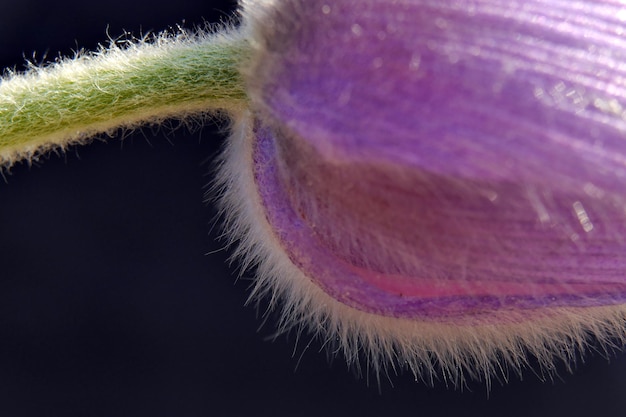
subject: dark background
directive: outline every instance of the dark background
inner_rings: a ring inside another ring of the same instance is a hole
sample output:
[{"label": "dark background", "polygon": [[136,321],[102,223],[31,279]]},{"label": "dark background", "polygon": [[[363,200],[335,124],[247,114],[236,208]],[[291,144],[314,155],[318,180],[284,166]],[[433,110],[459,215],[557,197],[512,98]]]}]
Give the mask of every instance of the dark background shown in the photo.
[{"label": "dark background", "polygon": [[[17,165],[0,183],[0,416],[364,416],[626,416],[626,356],[620,353],[608,360],[600,355],[588,355],[572,375],[562,370],[554,381],[542,382],[531,371],[503,386],[496,383],[489,394],[483,384],[472,384],[459,391],[440,384],[433,388],[414,382],[410,375],[393,376],[379,385],[356,377],[339,358],[330,363],[319,342],[302,339],[296,344],[295,336],[268,340],[274,328],[271,319],[259,330],[262,320],[255,308],[245,307],[247,279],[236,281],[236,266],[228,267],[228,253],[218,239],[214,207],[202,201],[210,176],[211,160],[225,139],[218,125],[209,124],[193,133],[173,122],[158,131],[147,128],[124,137],[113,138],[50,157],[33,166]],[[234,2],[200,1],[153,2],[148,0],[99,2],[23,0],[0,7],[0,66],[22,68],[25,57],[39,62],[81,48],[94,49],[109,36],[118,37],[127,29],[137,35],[182,23],[187,27],[221,20],[234,10]]]}]

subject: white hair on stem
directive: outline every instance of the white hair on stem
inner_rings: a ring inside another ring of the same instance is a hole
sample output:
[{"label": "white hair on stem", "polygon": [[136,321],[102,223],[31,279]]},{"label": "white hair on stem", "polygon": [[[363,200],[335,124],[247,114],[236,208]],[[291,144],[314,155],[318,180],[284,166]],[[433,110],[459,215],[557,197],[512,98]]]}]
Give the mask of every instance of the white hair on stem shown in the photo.
[{"label": "white hair on stem", "polygon": [[131,129],[145,123],[158,124],[169,118],[184,118],[209,112],[238,110],[245,106],[245,97],[237,70],[240,57],[246,51],[246,42],[241,32],[230,28],[223,28],[218,32],[178,30],[125,42],[122,46],[112,40],[109,46],[92,53],[83,53],[40,67],[32,65],[25,73],[6,72],[0,80],[0,166],[8,167],[20,160],[30,160],[50,150],[66,148],[70,144],[82,143],[97,134],[112,134],[121,128]]}]

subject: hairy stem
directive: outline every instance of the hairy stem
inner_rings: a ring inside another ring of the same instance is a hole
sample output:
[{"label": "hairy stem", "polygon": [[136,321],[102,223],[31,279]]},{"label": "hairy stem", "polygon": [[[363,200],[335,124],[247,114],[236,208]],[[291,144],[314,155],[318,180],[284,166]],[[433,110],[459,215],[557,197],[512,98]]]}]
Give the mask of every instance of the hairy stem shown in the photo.
[{"label": "hairy stem", "polygon": [[239,64],[247,49],[247,43],[240,34],[234,33],[223,35],[192,35],[183,33],[176,35],[162,35],[148,42],[134,42],[122,48],[115,46],[98,52],[60,61],[45,67],[34,67],[22,74],[9,73],[0,80],[0,167],[9,166],[21,159],[29,159],[46,150],[82,141],[95,134],[112,131],[119,128],[130,128],[144,122],[157,122],[170,117],[181,117],[216,110],[235,111],[246,106],[246,97],[239,73]]}]

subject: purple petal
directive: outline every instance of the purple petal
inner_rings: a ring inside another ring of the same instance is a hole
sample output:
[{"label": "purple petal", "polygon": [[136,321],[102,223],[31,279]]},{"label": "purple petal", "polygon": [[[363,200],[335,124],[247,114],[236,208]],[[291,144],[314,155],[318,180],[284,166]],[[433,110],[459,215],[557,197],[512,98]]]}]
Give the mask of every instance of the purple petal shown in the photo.
[{"label": "purple petal", "polygon": [[327,294],[343,304],[375,315],[452,322],[504,323],[562,308],[620,305],[626,300],[626,44],[623,6],[613,1],[409,1],[291,1],[270,2],[253,11],[274,24],[255,28],[257,54],[248,73],[249,87],[258,120],[254,146],[255,179],[269,225],[292,263]]}]

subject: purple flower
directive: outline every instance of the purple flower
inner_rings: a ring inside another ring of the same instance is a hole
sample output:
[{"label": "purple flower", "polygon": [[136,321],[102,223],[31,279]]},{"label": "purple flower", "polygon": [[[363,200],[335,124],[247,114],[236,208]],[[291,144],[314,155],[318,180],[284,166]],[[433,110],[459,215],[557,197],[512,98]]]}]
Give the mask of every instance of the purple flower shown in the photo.
[{"label": "purple flower", "polygon": [[401,0],[282,0],[244,2],[243,12],[255,54],[245,68],[252,110],[238,118],[221,174],[228,227],[260,271],[256,292],[268,292],[284,300],[285,326],[294,321],[330,339],[338,338],[349,360],[356,360],[360,348],[376,363],[383,360],[405,363],[420,376],[439,368],[457,379],[463,367],[474,376],[485,376],[497,360],[519,366],[524,347],[546,364],[553,354],[567,356],[591,333],[601,338],[618,335],[626,313],[626,85],[626,10],[618,1]]}]

